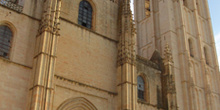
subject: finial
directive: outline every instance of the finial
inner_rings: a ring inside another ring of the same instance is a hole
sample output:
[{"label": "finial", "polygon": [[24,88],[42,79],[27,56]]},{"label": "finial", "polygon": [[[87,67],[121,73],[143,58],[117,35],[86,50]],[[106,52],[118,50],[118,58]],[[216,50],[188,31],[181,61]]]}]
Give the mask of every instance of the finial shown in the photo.
[{"label": "finial", "polygon": [[173,60],[171,50],[168,43],[167,42],[165,47],[164,54],[165,59],[164,57],[165,61],[172,62],[173,62]]}]

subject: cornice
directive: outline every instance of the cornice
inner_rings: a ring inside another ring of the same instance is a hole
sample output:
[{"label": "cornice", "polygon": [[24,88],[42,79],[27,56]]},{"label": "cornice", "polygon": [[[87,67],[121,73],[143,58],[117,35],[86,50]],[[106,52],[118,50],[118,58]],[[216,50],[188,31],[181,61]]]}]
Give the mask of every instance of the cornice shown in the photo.
[{"label": "cornice", "polygon": [[107,93],[114,96],[118,94],[117,93],[106,90],[96,87],[95,87],[91,85],[85,84],[71,79],[63,77],[64,76],[55,75],[55,79],[65,82],[66,82],[73,85],[77,85],[90,88],[100,91]]}]

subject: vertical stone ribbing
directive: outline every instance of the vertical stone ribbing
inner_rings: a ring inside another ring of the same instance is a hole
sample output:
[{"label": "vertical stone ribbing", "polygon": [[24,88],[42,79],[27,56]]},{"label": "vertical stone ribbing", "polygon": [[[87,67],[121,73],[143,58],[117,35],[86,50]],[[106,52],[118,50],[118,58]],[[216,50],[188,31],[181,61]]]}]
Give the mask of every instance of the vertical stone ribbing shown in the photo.
[{"label": "vertical stone ribbing", "polygon": [[132,19],[132,16],[130,8],[130,0],[120,0],[119,3],[119,18],[118,22],[119,30],[119,34],[118,53],[118,57],[117,62],[118,68],[117,66],[118,82],[118,86],[117,84],[118,90],[118,95],[119,101],[117,110],[136,110],[137,96],[137,87],[136,72],[135,74],[136,68],[135,63],[136,59],[135,46],[135,40],[134,31],[135,31]]},{"label": "vertical stone ribbing", "polygon": [[59,18],[60,14],[61,0],[46,0],[44,3],[44,12],[42,18],[38,35],[36,37],[35,55],[34,58],[33,74],[30,91],[30,104],[28,109],[33,110],[52,110],[52,105],[54,89],[53,84],[54,73],[56,60],[56,48],[57,42],[59,35]]}]

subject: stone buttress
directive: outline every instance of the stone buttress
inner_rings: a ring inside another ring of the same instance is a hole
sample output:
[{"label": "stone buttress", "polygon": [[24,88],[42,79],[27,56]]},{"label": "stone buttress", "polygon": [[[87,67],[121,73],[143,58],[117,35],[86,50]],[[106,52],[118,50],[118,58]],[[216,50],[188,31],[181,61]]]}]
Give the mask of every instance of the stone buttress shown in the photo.
[{"label": "stone buttress", "polygon": [[28,109],[31,110],[52,110],[52,106],[54,90],[53,82],[54,74],[56,59],[56,48],[57,42],[59,35],[59,20],[60,14],[61,0],[46,0],[44,3],[44,9],[38,34],[36,37],[35,51],[34,56],[33,73],[30,87],[29,92],[30,90],[30,103]]},{"label": "stone buttress", "polygon": [[119,18],[118,22],[119,30],[118,35],[119,33],[118,53],[117,65],[117,77],[118,99],[118,103],[117,110],[136,110],[137,96],[137,79],[135,61],[136,61],[135,44],[135,31],[133,22],[132,18],[132,14],[130,8],[130,0],[120,0],[119,3]]}]

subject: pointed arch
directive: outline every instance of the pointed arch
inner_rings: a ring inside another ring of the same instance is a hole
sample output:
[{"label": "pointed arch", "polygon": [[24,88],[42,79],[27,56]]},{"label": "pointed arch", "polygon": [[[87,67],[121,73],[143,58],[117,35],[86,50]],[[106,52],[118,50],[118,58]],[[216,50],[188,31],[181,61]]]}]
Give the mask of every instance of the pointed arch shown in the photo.
[{"label": "pointed arch", "polygon": [[68,99],[61,104],[58,108],[57,110],[97,110],[97,109],[91,102],[84,98],[80,97],[76,98],[74,98]]}]

